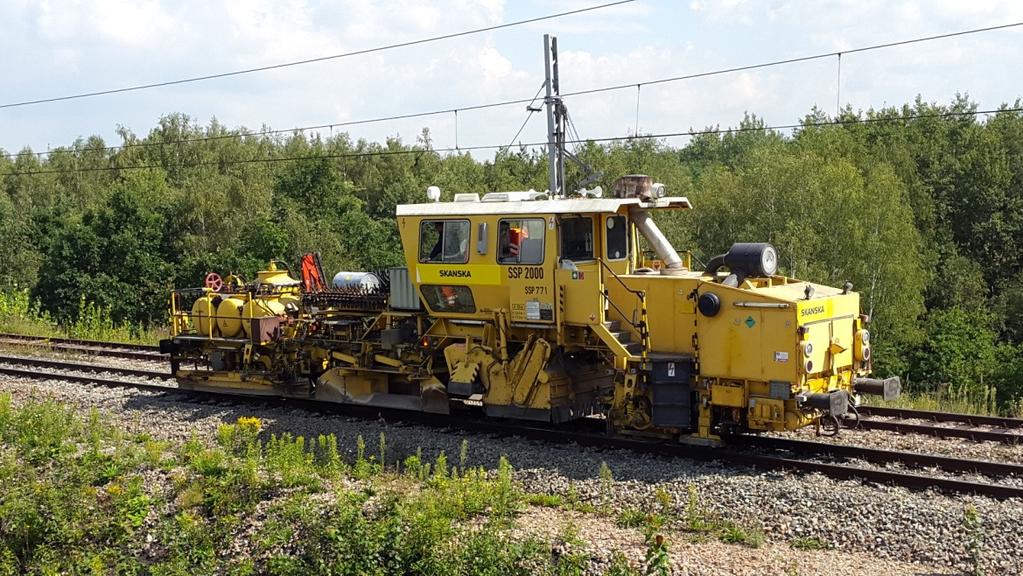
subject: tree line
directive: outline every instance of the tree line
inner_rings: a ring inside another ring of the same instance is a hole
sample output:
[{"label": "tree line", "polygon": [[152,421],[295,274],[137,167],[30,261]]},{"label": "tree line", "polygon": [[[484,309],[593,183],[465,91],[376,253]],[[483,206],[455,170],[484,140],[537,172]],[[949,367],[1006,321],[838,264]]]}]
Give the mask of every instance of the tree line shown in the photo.
[{"label": "tree line", "polygon": [[[696,210],[659,218],[661,226],[675,246],[705,260],[740,241],[771,241],[778,249],[782,274],[834,285],[852,281],[872,322],[876,368],[883,374],[901,374],[918,390],[940,387],[959,397],[977,398],[995,391],[1001,405],[1023,406],[1023,133],[1020,101],[993,115],[976,115],[977,105],[959,95],[947,105],[922,102],[868,111],[844,110],[835,118],[813,109],[790,134],[771,130],[758,118],[748,114],[735,130],[705,130],[679,146],[652,139],[581,145],[576,154],[605,175],[598,182],[606,191],[619,175],[645,172],[666,185],[672,195],[688,195]],[[426,129],[411,143],[394,137],[382,143],[298,133],[254,136],[214,121],[204,126],[185,115],[172,113],[143,137],[121,128],[117,147],[93,135],[39,156],[26,149],[0,158],[0,291],[25,290],[56,319],[71,317],[83,297],[124,323],[165,323],[169,288],[197,285],[207,271],[236,272],[251,278],[271,257],[294,261],[305,251],[320,251],[327,270],[370,269],[402,264],[394,213],[396,204],[426,201],[425,187],[439,185],[447,199],[454,193],[546,188],[546,155],[540,150],[506,148],[482,162],[467,154],[436,153]],[[571,166],[568,181],[582,176]]]}]

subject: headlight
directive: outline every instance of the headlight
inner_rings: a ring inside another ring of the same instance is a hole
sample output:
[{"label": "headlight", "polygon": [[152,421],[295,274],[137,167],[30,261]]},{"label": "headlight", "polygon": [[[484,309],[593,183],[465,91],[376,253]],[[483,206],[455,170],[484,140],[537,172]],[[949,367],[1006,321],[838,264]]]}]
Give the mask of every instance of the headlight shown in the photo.
[{"label": "headlight", "polygon": [[865,329],[862,329],[856,332],[855,338],[854,355],[856,360],[862,362],[869,362],[871,355],[871,351],[869,343],[870,339],[869,331]]}]

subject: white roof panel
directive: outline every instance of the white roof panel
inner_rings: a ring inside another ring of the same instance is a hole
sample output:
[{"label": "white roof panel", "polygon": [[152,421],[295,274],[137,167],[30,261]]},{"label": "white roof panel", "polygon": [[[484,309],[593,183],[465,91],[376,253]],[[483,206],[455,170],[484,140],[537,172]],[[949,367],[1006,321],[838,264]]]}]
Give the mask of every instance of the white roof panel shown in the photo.
[{"label": "white roof panel", "polygon": [[664,197],[652,202],[641,202],[636,198],[578,198],[547,200],[491,202],[441,202],[397,205],[396,216],[448,216],[522,214],[564,214],[587,213],[618,213],[621,208],[633,206],[650,209],[689,209],[693,207],[686,197]]}]

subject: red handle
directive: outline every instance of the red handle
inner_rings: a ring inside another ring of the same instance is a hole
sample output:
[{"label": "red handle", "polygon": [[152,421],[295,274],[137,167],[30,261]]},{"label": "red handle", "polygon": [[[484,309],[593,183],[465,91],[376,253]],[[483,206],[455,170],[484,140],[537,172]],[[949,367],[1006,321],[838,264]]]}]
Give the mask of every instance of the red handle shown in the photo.
[{"label": "red handle", "polygon": [[213,292],[220,292],[223,286],[223,280],[220,275],[214,272],[211,272],[206,276],[205,281],[205,286]]}]

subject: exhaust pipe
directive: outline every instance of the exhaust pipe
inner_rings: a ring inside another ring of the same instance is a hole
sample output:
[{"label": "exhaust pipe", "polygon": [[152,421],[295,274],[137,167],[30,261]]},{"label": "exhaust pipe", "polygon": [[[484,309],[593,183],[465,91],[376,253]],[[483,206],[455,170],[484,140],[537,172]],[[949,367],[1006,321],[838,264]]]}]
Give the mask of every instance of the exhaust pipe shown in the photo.
[{"label": "exhaust pipe", "polygon": [[858,393],[870,395],[879,395],[885,400],[892,400],[900,396],[901,392],[901,379],[897,376],[884,379],[867,378],[857,377],[853,379],[853,390]]},{"label": "exhaust pipe", "polygon": [[675,250],[645,209],[634,209],[629,212],[633,222],[647,241],[648,241],[660,260],[664,262],[665,269],[671,271],[679,271],[684,269],[683,262]]}]

